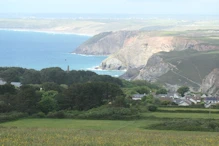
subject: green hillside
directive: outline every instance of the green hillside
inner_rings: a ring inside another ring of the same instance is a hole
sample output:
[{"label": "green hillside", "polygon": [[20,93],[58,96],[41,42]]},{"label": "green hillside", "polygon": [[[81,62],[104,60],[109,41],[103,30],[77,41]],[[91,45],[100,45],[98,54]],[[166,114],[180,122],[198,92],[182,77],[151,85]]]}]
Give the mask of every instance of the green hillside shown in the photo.
[{"label": "green hillside", "polygon": [[188,85],[196,87],[197,86],[198,87],[201,83],[204,77],[210,73],[213,69],[218,68],[219,68],[219,51],[197,52],[199,51],[191,50],[183,50],[185,51],[180,51],[164,52],[160,53],[160,55],[165,61],[170,63],[176,67],[168,72],[168,73],[162,76],[157,80],[162,83],[166,83],[184,85]]}]

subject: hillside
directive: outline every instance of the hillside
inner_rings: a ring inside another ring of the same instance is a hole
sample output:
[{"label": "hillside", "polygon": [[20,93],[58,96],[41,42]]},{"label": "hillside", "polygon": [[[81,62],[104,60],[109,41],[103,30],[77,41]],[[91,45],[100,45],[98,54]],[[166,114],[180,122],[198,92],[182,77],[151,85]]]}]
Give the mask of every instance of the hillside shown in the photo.
[{"label": "hillside", "polygon": [[170,70],[159,78],[158,81],[167,83],[171,83],[180,84],[178,85],[186,84],[201,85],[202,81],[205,77],[207,75],[214,69],[219,67],[219,51],[199,52],[191,50],[187,50],[178,52],[174,51],[169,53],[161,53],[161,56],[164,60],[170,66]]},{"label": "hillside", "polygon": [[206,92],[204,93],[215,94],[219,95],[219,68],[217,68],[215,69],[203,79],[201,87],[201,91]]},{"label": "hillside", "polygon": [[109,55],[110,56],[100,64],[99,68],[107,70],[128,70],[121,78],[134,80],[141,79],[139,80],[157,81],[163,84],[178,85],[186,85],[194,87],[197,89],[201,87],[202,81],[213,69],[218,68],[219,60],[218,54],[219,46],[219,30],[198,30],[196,31],[175,32],[161,31],[125,31],[102,33],[92,38],[77,48],[75,52],[82,54]]},{"label": "hillside", "polygon": [[[215,91],[217,88],[218,82],[218,78],[215,68],[219,68],[219,51],[207,51],[201,52],[191,49],[180,51],[162,52],[158,53],[152,56],[148,61],[147,65],[142,68],[138,68],[138,73],[135,68],[135,73],[131,73],[134,71],[132,69],[128,70],[121,78],[136,80],[136,79],[152,81],[153,82],[157,82],[168,85],[176,85],[180,86],[184,85],[192,87],[197,90],[201,87],[203,92],[210,93],[216,93]],[[214,69],[214,73],[210,73],[213,71]]]}]

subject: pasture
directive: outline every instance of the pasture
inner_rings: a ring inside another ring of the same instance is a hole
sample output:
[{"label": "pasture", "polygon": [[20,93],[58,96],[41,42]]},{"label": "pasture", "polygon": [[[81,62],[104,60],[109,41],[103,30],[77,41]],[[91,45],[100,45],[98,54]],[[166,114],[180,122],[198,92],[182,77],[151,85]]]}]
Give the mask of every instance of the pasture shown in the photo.
[{"label": "pasture", "polygon": [[148,125],[160,122],[159,120],[141,120],[131,121],[109,120],[83,120],[61,119],[24,119],[16,121],[10,122],[0,124],[0,146],[13,145],[23,145],[21,146],[30,145],[38,146],[42,145],[46,146],[53,145],[75,145],[80,146],[84,145],[91,146],[115,146],[132,146],[136,145],[143,146],[151,146],[149,145],[158,146],[182,146],[186,145],[201,146],[212,146],[219,145],[218,137],[219,138],[218,133],[214,132],[193,132],[181,131],[149,130],[145,129]]}]

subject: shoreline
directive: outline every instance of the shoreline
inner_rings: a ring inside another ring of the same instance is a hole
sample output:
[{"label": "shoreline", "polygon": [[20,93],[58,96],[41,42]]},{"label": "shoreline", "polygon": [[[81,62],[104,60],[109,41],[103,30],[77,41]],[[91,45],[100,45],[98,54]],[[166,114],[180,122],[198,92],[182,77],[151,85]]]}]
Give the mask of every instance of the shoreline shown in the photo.
[{"label": "shoreline", "polygon": [[87,70],[96,71],[105,71],[112,72],[110,71],[115,72],[117,71],[118,72],[124,72],[124,74],[127,70],[126,69],[122,70],[109,70],[101,69],[100,66],[93,66],[95,67],[87,68]]},{"label": "shoreline", "polygon": [[56,34],[71,35],[75,35],[84,36],[91,37],[95,35],[80,33],[76,33],[64,31],[47,30],[43,30],[37,29],[39,30],[35,29],[20,29],[14,28],[16,29],[12,28],[0,28],[0,30],[5,31],[11,31],[26,32],[30,32],[43,33],[52,34]]},{"label": "shoreline", "polygon": [[108,57],[110,55],[92,55],[80,54],[72,52],[72,53],[69,54],[84,56],[87,57]]}]

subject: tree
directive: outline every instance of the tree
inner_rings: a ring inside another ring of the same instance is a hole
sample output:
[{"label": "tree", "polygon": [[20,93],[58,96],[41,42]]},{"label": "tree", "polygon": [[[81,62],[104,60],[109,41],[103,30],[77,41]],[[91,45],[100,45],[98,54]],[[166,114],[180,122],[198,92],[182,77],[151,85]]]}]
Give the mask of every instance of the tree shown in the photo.
[{"label": "tree", "polygon": [[17,104],[15,105],[18,111],[24,112],[28,112],[30,114],[35,113],[37,110],[37,102],[40,100],[41,94],[37,94],[36,92],[36,88],[32,86],[28,85],[23,85],[22,87],[21,85],[18,95],[16,96],[16,100]]},{"label": "tree", "polygon": [[167,90],[163,88],[158,90],[157,90],[156,94],[158,95],[159,94],[167,94]]},{"label": "tree", "polygon": [[142,100],[143,103],[150,104],[154,103],[154,99],[153,95],[149,94],[151,95],[145,96],[143,97]]},{"label": "tree", "polygon": [[148,110],[152,112],[156,111],[157,110],[157,106],[150,104],[152,105],[148,105]]},{"label": "tree", "polygon": [[42,98],[38,104],[40,110],[46,114],[48,114],[48,112],[56,110],[57,106],[57,104],[56,100],[51,97],[47,96],[43,97]]},{"label": "tree", "polygon": [[40,84],[41,83],[40,80],[41,76],[40,78],[40,72],[32,69],[28,70],[26,70],[23,75],[22,80],[21,79],[22,84]]},{"label": "tree", "polygon": [[38,106],[40,110],[46,114],[48,114],[48,112],[55,111],[57,108],[57,101],[53,98],[59,93],[56,91],[51,91],[53,90],[45,92],[44,92],[41,99],[38,103]]},{"label": "tree", "polygon": [[140,94],[149,94],[150,93],[150,89],[146,86],[139,86],[141,87],[137,87],[135,88],[136,92],[138,92]]},{"label": "tree", "polygon": [[113,103],[114,106],[119,107],[128,107],[129,106],[127,102],[127,101],[124,96],[117,96],[114,102]]},{"label": "tree", "polygon": [[9,94],[14,94],[16,91],[15,86],[14,86],[10,84],[6,84],[4,85],[0,85],[0,94],[11,93]]},{"label": "tree", "polygon": [[[123,93],[119,86],[115,84],[100,82],[88,82],[90,83],[80,84],[74,84],[67,89],[65,95],[66,99],[61,101],[59,98],[59,102],[60,100],[64,106],[69,105],[69,108],[72,109],[83,110],[87,110],[96,107],[100,106],[111,101],[114,101],[117,96],[123,95]],[[68,101],[68,103],[63,103],[63,101]]]},{"label": "tree", "polygon": [[42,84],[42,86],[43,90],[47,91],[52,90],[60,92],[62,91],[62,87],[56,83],[52,82],[46,82]]},{"label": "tree", "polygon": [[183,98],[184,96],[184,94],[189,91],[189,87],[185,86],[180,87],[177,91]]},{"label": "tree", "polygon": [[41,81],[42,83],[47,82],[53,82],[58,84],[62,84],[65,83],[65,79],[64,81],[66,75],[65,70],[64,72],[61,68],[55,67],[51,67],[53,68],[46,68],[41,70],[40,73],[41,77]]},{"label": "tree", "polygon": [[17,67],[9,67],[11,68],[6,68],[0,72],[0,78],[1,78],[8,83],[13,82],[19,82],[23,73],[24,73],[26,69],[21,68]]}]

